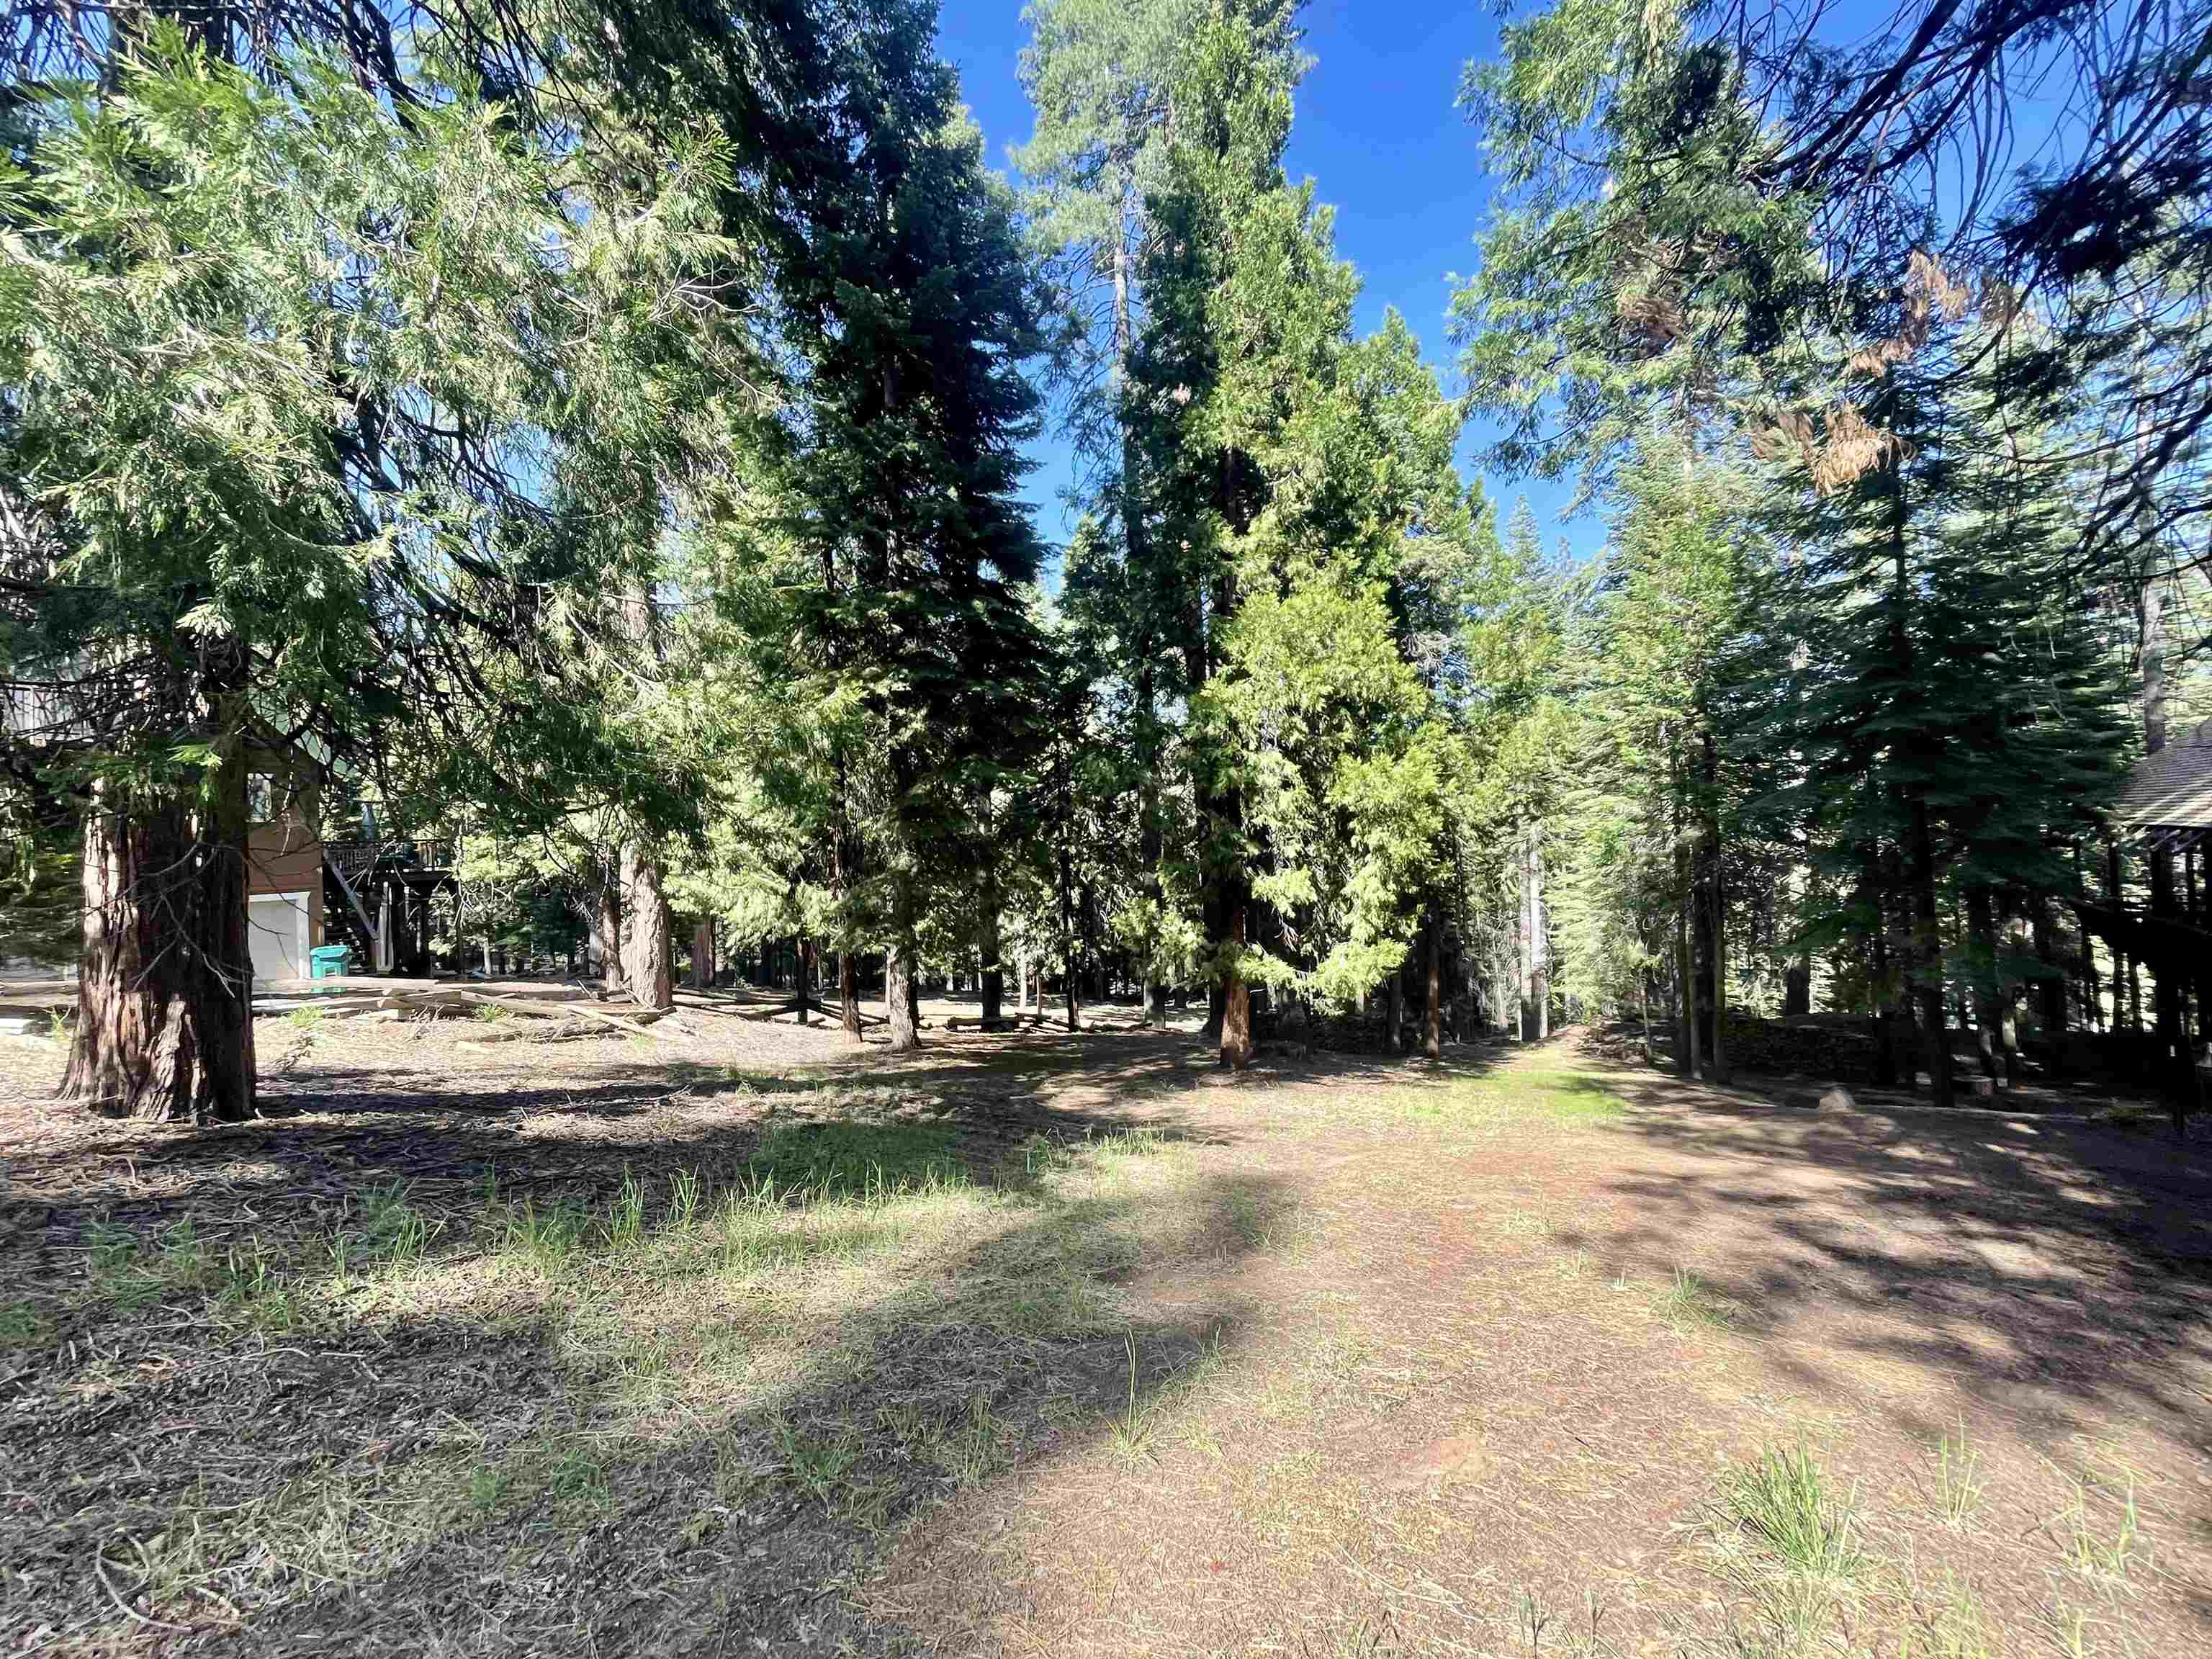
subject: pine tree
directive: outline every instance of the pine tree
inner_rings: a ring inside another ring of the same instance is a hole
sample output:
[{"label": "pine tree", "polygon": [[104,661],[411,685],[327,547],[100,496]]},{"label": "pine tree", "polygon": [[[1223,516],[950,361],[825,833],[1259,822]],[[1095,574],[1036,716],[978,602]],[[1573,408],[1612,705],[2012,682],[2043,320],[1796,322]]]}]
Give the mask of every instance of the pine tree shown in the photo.
[{"label": "pine tree", "polygon": [[[1029,210],[1036,236],[1051,252],[1066,328],[1057,361],[1066,423],[1088,470],[1092,550],[1113,554],[1069,564],[1072,598],[1085,627],[1109,629],[1118,642],[1122,717],[1113,724],[1127,754],[1127,776],[1139,836],[1127,863],[1136,886],[1120,912],[1145,966],[1146,1021],[1164,1021],[1165,977],[1177,964],[1182,929],[1168,894],[1185,884],[1166,859],[1182,805],[1161,782],[1172,737],[1163,709],[1186,703],[1195,686],[1177,643],[1189,625],[1191,604],[1177,545],[1162,544],[1161,495],[1146,468],[1145,395],[1135,368],[1151,270],[1160,255],[1158,207],[1170,186],[1170,118],[1212,15],[1206,0],[1140,0],[1136,5],[1088,0],[1041,0],[1025,11],[1032,33],[1020,70],[1037,117],[1034,136],[1015,158],[1031,184]],[[1294,5],[1267,0],[1231,9],[1266,75],[1294,84],[1304,68],[1295,56]]]},{"label": "pine tree", "polygon": [[804,592],[800,624],[835,676],[854,688],[880,753],[841,757],[849,783],[860,769],[879,768],[883,816],[874,868],[861,868],[869,839],[853,832],[849,790],[834,854],[840,887],[876,883],[890,956],[892,1046],[917,1043],[908,1010],[916,927],[929,884],[974,873],[938,858],[962,847],[958,829],[1034,744],[1034,690],[1042,650],[1018,590],[1035,575],[1041,550],[1016,488],[1027,465],[1018,446],[1033,430],[1038,398],[1021,371],[1042,344],[1030,267],[1016,233],[1012,194],[982,167],[978,131],[955,111],[952,73],[929,50],[934,8],[913,7],[870,40],[883,100],[855,136],[855,162],[820,210],[833,231],[806,271],[787,275],[787,335],[799,356],[804,424],[784,479],[788,532],[818,572]]},{"label": "pine tree", "polygon": [[2110,652],[2096,634],[2078,575],[2081,524],[2066,511],[2063,469],[2030,456],[2044,446],[1992,397],[1988,379],[1954,377],[1947,350],[1887,365],[1881,393],[1885,428],[1900,437],[1887,462],[1816,502],[1788,528],[1795,553],[1771,574],[1770,603],[1791,652],[1790,694],[1775,702],[1771,737],[1803,758],[1802,811],[1828,874],[1859,894],[1837,921],[1855,930],[1899,988],[1893,1026],[1916,1022],[1936,1101],[1948,1103],[1952,1084],[1945,998],[1945,916],[1955,896],[1970,921],[1960,946],[1986,1042],[2001,1017],[1998,912],[2073,888],[2072,866],[2062,850],[2096,823],[2123,756]]}]

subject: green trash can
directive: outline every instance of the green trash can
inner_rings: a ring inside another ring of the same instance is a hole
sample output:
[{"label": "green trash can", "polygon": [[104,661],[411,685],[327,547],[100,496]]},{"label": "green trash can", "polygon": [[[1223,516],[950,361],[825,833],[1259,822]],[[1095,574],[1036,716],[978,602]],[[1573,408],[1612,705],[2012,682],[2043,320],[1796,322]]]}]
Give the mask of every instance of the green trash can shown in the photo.
[{"label": "green trash can", "polygon": [[314,947],[310,952],[310,979],[319,979],[346,976],[349,962],[349,948],[343,945]]}]

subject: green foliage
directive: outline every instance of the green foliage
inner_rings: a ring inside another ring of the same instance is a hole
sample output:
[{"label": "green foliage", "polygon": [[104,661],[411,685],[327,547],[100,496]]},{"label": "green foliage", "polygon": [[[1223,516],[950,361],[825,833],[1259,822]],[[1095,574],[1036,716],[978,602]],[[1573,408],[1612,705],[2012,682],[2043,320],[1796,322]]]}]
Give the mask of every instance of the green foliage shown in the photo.
[{"label": "green foliage", "polygon": [[510,823],[546,823],[580,799],[619,793],[678,817],[684,787],[611,711],[608,690],[637,669],[626,597],[650,584],[668,520],[726,454],[732,394],[757,358],[744,334],[716,324],[711,295],[732,252],[714,223],[729,167],[713,137],[686,137],[641,171],[639,142],[605,115],[599,143],[579,151],[518,129],[427,46],[419,65],[430,96],[400,117],[343,65],[311,49],[271,60],[260,79],[205,57],[164,26],[103,85],[52,88],[36,137],[0,177],[0,374],[12,401],[0,471],[48,553],[4,635],[10,676],[38,688],[56,717],[43,729],[10,734],[19,772],[56,796],[204,807],[252,746],[284,743],[480,804]]},{"label": "green foliage", "polygon": [[1723,1484],[1722,1500],[1725,1513],[1758,1547],[1771,1553],[1795,1574],[1833,1583],[1848,1583],[1863,1571],[1865,1563],[1851,1498],[1834,1495],[1821,1468],[1802,1442],[1796,1445],[1767,1448],[1756,1459],[1730,1470]]}]

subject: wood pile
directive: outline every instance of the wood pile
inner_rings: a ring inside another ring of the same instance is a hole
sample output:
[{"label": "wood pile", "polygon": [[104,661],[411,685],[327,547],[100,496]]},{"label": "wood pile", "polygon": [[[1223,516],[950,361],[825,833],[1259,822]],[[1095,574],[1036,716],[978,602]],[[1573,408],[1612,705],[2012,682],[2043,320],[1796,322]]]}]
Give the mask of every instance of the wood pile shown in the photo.
[{"label": "wood pile", "polygon": [[492,994],[462,987],[440,986],[413,989],[259,1001],[257,1012],[283,1012],[307,1007],[331,1018],[362,1018],[391,1021],[466,1018],[488,1023],[512,1016],[518,1021],[513,1027],[489,1029],[467,1040],[465,1046],[570,1038],[602,1034],[611,1030],[623,1034],[649,1031],[669,1012],[591,999],[570,987],[553,987],[527,994]]}]

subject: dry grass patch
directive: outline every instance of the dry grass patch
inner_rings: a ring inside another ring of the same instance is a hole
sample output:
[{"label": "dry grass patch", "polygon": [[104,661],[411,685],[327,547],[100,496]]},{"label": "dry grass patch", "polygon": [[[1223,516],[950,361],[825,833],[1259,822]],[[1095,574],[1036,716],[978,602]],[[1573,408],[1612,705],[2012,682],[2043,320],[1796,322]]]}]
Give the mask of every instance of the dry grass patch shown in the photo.
[{"label": "dry grass patch", "polygon": [[[903,1515],[991,1479],[1076,1419],[1090,1419],[1146,1459],[1173,1403],[1218,1369],[1198,1334],[1156,1328],[1123,1304],[1139,1272],[1252,1249],[1267,1238],[1275,1208],[1258,1183],[1212,1170],[1158,1131],[1030,1142],[978,1168],[945,1122],[838,1117],[831,1094],[821,1115],[776,1121],[734,1171],[628,1170],[601,1200],[514,1178],[484,1184],[474,1202],[436,1204],[392,1182],[362,1187],[319,1227],[210,1229],[195,1218],[93,1231],[64,1299],[69,1321],[125,1354],[154,1343],[163,1364],[215,1384],[190,1440],[228,1444],[216,1466],[195,1471],[184,1444],[142,1449],[112,1413],[68,1441],[80,1488],[52,1538],[52,1594],[90,1589],[61,1568],[82,1540],[101,1540],[102,1588],[77,1606],[77,1626],[278,1628],[337,1599],[373,1595],[392,1618],[434,1583],[507,1577],[605,1530],[648,1527],[670,1604],[708,1593],[708,1561],[775,1517],[775,1553],[807,1559],[779,1573],[780,1595],[805,1584],[818,1622],[821,1586],[842,1583],[854,1551]],[[401,1369],[481,1366],[476,1383],[354,1400],[364,1353],[403,1354]],[[221,1390],[287,1375],[287,1408],[216,1404]],[[74,1389],[94,1398],[135,1386],[128,1363]],[[63,1391],[33,1402],[59,1431],[81,1409]],[[41,1339],[51,1326],[25,1312],[7,1328]],[[566,1614],[586,1628],[607,1611],[580,1601]],[[125,1474],[121,1459],[149,1454],[157,1474]]]}]

